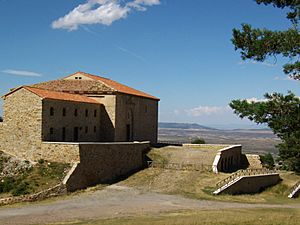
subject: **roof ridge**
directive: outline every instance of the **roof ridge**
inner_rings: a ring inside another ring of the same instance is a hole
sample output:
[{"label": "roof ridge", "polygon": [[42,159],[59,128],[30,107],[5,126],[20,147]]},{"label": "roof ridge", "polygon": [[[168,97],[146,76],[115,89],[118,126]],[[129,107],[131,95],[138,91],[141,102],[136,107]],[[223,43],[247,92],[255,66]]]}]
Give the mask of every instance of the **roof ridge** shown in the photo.
[{"label": "roof ridge", "polygon": [[[100,76],[95,75],[88,73],[80,71],[76,72],[79,73],[80,73],[85,75],[89,77],[93,77],[91,78],[97,81],[101,81],[99,79],[98,78],[104,79],[110,81],[114,81],[112,80],[111,79]],[[102,81],[101,80],[102,84],[104,82],[105,84],[106,85],[110,88],[114,90],[115,91],[119,91],[110,85],[106,83],[105,82],[106,81]],[[74,75],[73,73],[71,76]]]},{"label": "roof ridge", "polygon": [[66,77],[72,76],[78,73],[80,73],[89,77],[94,80],[99,81],[103,83],[115,91],[119,93],[123,93],[132,95],[137,96],[154,99],[159,101],[160,99],[156,97],[128,86],[120,83],[111,79],[99,76],[84,72],[80,71],[77,71],[77,72]]}]

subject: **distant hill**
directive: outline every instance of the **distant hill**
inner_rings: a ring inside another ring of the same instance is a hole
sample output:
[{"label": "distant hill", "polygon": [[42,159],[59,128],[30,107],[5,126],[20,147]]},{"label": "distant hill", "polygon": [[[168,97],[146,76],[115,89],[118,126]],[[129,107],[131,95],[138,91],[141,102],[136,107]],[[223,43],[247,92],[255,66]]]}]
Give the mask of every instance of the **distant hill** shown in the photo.
[{"label": "distant hill", "polygon": [[198,129],[213,130],[217,130],[217,129],[200,125],[196,123],[177,123],[163,122],[159,122],[158,125],[159,128],[163,128],[176,129]]}]

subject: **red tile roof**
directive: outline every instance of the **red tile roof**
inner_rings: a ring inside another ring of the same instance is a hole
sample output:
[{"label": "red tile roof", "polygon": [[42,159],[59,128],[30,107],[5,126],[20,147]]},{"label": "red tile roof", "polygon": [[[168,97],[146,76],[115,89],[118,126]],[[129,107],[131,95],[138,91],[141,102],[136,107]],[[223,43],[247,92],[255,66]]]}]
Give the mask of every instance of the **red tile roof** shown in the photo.
[{"label": "red tile roof", "polygon": [[132,88],[125,85],[119,83],[115,81],[102,77],[79,71],[66,77],[74,76],[73,75],[77,74],[81,74],[90,78],[101,82],[115,90],[116,92],[133,95],[148,98],[153,99],[159,101],[160,99],[148,94]]},{"label": "red tile roof", "polygon": [[18,88],[17,88],[5,95],[5,97],[17,91],[18,90],[23,88],[37,95],[43,99],[51,99],[68,101],[81,102],[97,104],[101,104],[95,100],[91,98],[87,97],[83,95],[75,94],[71,94],[62,92],[46,90],[38,88],[30,87],[26,86],[22,86]]}]

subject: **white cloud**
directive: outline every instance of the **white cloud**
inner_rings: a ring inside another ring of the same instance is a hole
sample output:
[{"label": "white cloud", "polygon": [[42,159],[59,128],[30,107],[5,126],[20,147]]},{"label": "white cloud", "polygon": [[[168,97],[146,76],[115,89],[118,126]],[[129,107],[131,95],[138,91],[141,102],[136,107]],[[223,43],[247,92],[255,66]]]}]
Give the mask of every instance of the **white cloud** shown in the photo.
[{"label": "white cloud", "polygon": [[222,113],[229,111],[230,109],[229,107],[211,106],[198,106],[198,107],[190,109],[185,110],[186,114],[190,116],[197,117],[205,115],[221,114]]},{"label": "white cloud", "polygon": [[265,99],[259,99],[255,97],[251,97],[253,98],[249,98],[245,100],[249,103],[256,102],[265,102],[269,100]]},{"label": "white cloud", "polygon": [[122,0],[87,0],[87,2],[79,5],[66,15],[56,20],[52,24],[52,28],[57,29],[67,29],[70,31],[78,29],[78,26],[88,24],[100,24],[110,26],[114,21],[126,18],[132,10],[145,11],[147,6],[151,6],[160,4],[160,0],[135,0],[128,2],[124,4]]},{"label": "white cloud", "polygon": [[25,76],[36,77],[44,76],[40,73],[29,71],[19,70],[7,69],[0,72],[13,75],[21,76]]}]

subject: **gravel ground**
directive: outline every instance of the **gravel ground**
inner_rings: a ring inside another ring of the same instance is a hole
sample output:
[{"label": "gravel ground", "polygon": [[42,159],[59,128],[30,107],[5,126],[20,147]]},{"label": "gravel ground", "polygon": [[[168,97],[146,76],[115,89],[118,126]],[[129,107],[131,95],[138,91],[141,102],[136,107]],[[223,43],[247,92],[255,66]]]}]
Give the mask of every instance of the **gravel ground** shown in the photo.
[{"label": "gravel ground", "polygon": [[234,203],[200,200],[195,200],[173,195],[168,195],[149,192],[143,192],[134,188],[116,185],[112,185],[101,190],[84,192],[74,196],[70,196],[64,199],[57,199],[50,201],[20,205],[10,207],[0,208],[0,224],[43,224],[83,220],[88,219],[121,217],[125,216],[149,214],[179,210],[200,209],[217,209],[240,208],[300,208],[300,204],[284,205],[250,204]]}]

